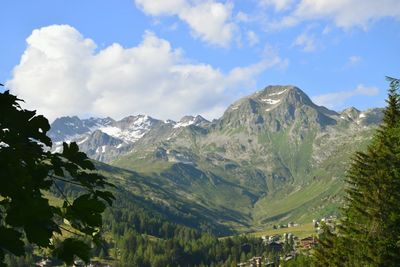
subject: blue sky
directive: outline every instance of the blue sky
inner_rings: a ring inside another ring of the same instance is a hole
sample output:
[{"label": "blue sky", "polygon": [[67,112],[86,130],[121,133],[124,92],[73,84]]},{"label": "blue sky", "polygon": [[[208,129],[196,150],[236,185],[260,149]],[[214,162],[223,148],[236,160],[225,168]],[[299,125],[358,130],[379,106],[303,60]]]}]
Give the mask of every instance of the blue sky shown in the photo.
[{"label": "blue sky", "polygon": [[63,115],[96,116],[110,116],[117,119],[129,115],[143,113],[162,119],[177,119],[187,114],[200,114],[210,119],[220,116],[226,107],[241,96],[247,95],[272,84],[291,84],[300,87],[317,103],[339,111],[352,105],[360,109],[384,106],[387,86],[385,75],[400,77],[400,1],[396,0],[257,0],[207,1],[185,0],[84,0],[51,0],[23,1],[4,1],[0,20],[1,48],[0,79],[12,92],[25,99],[27,108],[36,109],[51,119]]}]

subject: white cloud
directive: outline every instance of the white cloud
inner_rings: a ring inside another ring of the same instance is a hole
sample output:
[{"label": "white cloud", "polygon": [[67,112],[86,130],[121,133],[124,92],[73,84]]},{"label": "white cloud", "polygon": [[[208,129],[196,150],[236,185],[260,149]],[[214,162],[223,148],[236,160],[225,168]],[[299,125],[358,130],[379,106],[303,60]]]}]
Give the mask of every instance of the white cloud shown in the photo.
[{"label": "white cloud", "polygon": [[374,96],[377,95],[379,93],[379,89],[375,87],[368,87],[361,84],[360,86],[359,84],[355,90],[354,89],[355,95]]},{"label": "white cloud", "polygon": [[354,68],[361,64],[363,60],[363,58],[361,56],[353,55],[349,57],[348,58],[347,60],[341,69],[342,70],[348,70],[350,68]]},{"label": "white cloud", "polygon": [[348,60],[348,65],[352,66],[356,65],[361,62],[362,58],[359,56],[358,56],[352,55],[354,56],[350,56]]},{"label": "white cloud", "polygon": [[315,39],[312,35],[308,35],[310,34],[304,32],[297,36],[294,42],[293,41],[293,46],[297,46],[301,47],[304,52],[312,52],[316,50],[316,46]]},{"label": "white cloud", "polygon": [[251,21],[252,20],[249,15],[241,11],[239,11],[236,15],[235,19],[239,22],[244,22],[246,23]]},{"label": "white cloud", "polygon": [[248,31],[247,34],[247,39],[250,46],[253,46],[259,43],[259,39],[257,34],[253,31]]},{"label": "white cloud", "polygon": [[332,30],[333,29],[329,26],[325,26],[323,30],[322,29],[322,34],[326,35],[330,33]]},{"label": "white cloud", "polygon": [[157,16],[162,15],[174,15],[187,6],[188,4],[186,0],[170,0],[166,1],[160,0],[154,0],[150,1],[146,0],[135,0],[136,5],[142,9],[146,14],[151,15]]},{"label": "white cloud", "polygon": [[237,30],[237,26],[232,21],[232,4],[228,2],[224,4],[212,0],[192,2],[187,0],[175,0],[171,1],[159,0],[135,0],[136,6],[148,15],[156,16],[167,15],[176,15],[190,27],[193,36],[211,44],[224,47],[228,47],[234,35]]},{"label": "white cloud", "polygon": [[276,11],[281,11],[286,10],[292,7],[295,0],[260,0],[259,3],[262,6],[272,6],[274,7]]},{"label": "white cloud", "polygon": [[274,67],[278,68],[282,70],[286,69],[289,65],[289,60],[288,58],[282,59],[279,55],[277,48],[272,46],[268,44],[266,44],[264,48],[263,53],[264,58],[269,59],[269,64],[271,64],[267,67]]},{"label": "white cloud", "polygon": [[177,119],[186,114],[202,114],[211,118],[221,115],[221,111],[235,98],[240,86],[255,84],[255,76],[268,68],[286,63],[277,54],[271,53],[258,63],[245,67],[235,68],[226,73],[207,64],[199,63],[194,64],[184,57],[181,50],[172,48],[169,42],[156,36],[152,33],[146,32],[141,43],[134,47],[126,48],[116,43],[98,51],[94,42],[85,38],[73,27],[66,25],[53,25],[33,31],[27,40],[27,47],[19,64],[13,69],[13,77],[7,84],[11,91],[26,101],[26,108],[36,109],[51,120],[59,116],[69,115],[90,116],[110,116],[117,119],[129,115],[143,113],[162,119]]},{"label": "white cloud", "polygon": [[[294,9],[290,14],[274,25],[276,27],[286,27],[295,25],[300,22],[305,20],[326,19],[333,20],[337,27],[347,28],[356,26],[366,28],[372,22],[386,17],[390,17],[400,19],[400,1],[396,0],[314,0],[300,0],[294,5]],[[268,0],[270,2],[274,2],[276,1]]]},{"label": "white cloud", "polygon": [[378,94],[379,93],[379,89],[375,87],[368,87],[361,84],[354,89],[355,90],[346,91],[342,91],[330,93],[312,97],[312,99],[317,105],[321,105],[332,109],[342,108],[347,100],[353,97],[360,96],[374,96]]}]

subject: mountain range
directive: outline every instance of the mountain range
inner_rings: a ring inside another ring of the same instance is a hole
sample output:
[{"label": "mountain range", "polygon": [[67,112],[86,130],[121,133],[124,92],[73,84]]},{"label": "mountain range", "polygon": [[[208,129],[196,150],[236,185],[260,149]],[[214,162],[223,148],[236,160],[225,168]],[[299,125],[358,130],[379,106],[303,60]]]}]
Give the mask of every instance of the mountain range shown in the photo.
[{"label": "mountain range", "polygon": [[212,225],[222,234],[230,231],[245,232],[263,229],[271,225],[292,222],[303,223],[329,215],[336,215],[341,204],[345,183],[345,174],[353,153],[366,147],[382,119],[382,109],[371,109],[362,112],[352,107],[338,112],[314,104],[303,91],[294,86],[269,86],[264,89],[231,104],[220,118],[209,121],[200,116],[185,116],[180,121],[160,120],[144,115],[130,116],[118,121],[110,118],[98,118],[80,119],[76,117],[62,117],[53,121],[49,135],[53,141],[53,152],[62,149],[62,142],[77,142],[81,150],[98,162],[99,169],[133,198],[149,208],[171,213],[180,218]]}]

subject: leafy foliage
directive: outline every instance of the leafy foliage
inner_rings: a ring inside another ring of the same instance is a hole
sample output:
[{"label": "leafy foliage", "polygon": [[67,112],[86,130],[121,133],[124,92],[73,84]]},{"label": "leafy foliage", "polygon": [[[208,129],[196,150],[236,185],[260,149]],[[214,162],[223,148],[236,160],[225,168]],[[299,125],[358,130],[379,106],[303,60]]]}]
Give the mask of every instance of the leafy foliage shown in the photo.
[{"label": "leafy foliage", "polygon": [[[53,144],[46,133],[50,128],[48,120],[34,111],[22,109],[19,103],[22,101],[7,91],[0,94],[0,238],[0,267],[7,252],[17,255],[24,255],[24,240],[39,247],[55,249],[55,255],[67,263],[71,263],[76,255],[85,261],[89,260],[90,246],[78,238],[85,235],[90,236],[94,242],[99,242],[102,219],[101,215],[106,207],[105,203],[111,204],[114,198],[112,194],[105,190],[105,186],[111,186],[104,177],[95,172],[95,166],[84,153],[80,152],[76,143],[63,144],[63,153],[50,153],[49,148]],[[44,191],[60,190],[60,183],[69,183],[81,187],[85,193],[72,201],[64,196],[64,202],[62,207],[54,206],[43,196]],[[63,230],[69,232],[74,236],[63,240],[56,249],[51,239],[55,233],[62,234]],[[61,222],[66,222],[69,226],[63,227]]]},{"label": "leafy foliage", "polygon": [[343,210],[343,220],[339,226],[336,234],[326,230],[324,234],[320,239],[320,247],[315,255],[319,266],[397,266],[400,261],[400,101],[398,91],[400,83],[399,79],[388,78],[390,85],[387,108],[385,109],[383,123],[365,153],[358,152],[354,157],[353,163],[348,173],[347,203]]}]

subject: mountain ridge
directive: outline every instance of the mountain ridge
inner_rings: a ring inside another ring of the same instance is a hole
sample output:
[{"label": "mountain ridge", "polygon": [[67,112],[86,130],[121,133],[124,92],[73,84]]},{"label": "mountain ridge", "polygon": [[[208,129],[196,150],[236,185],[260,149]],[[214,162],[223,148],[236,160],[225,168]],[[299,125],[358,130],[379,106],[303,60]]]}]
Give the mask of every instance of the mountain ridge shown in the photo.
[{"label": "mountain ridge", "polygon": [[[174,199],[178,196],[181,202],[195,214],[206,217],[215,224],[220,224],[238,231],[261,228],[273,223],[290,221],[305,222],[315,217],[336,214],[341,197],[346,167],[353,152],[365,146],[372,136],[382,117],[381,109],[372,109],[362,112],[352,108],[337,112],[315,104],[303,91],[294,86],[270,86],[247,97],[242,98],[230,105],[221,117],[210,122],[199,116],[185,116],[179,122],[157,120],[145,115],[131,116],[118,121],[107,118],[80,122],[73,118],[64,119],[66,132],[62,132],[62,119],[56,120],[57,124],[50,132],[53,140],[59,140],[75,129],[79,136],[76,140],[82,150],[94,159],[102,161],[117,167],[135,171],[164,188],[167,195]],[[163,205],[174,206],[173,200],[157,199]],[[156,194],[149,193],[156,200]]]},{"label": "mountain ridge", "polygon": [[[264,109],[264,113],[270,113],[281,105],[279,96],[290,95],[284,99],[294,102],[292,98],[297,98],[298,102],[319,110],[318,119],[327,124],[334,123],[329,116],[339,116],[343,119],[355,119],[348,116],[348,109],[352,110],[365,118],[366,123],[377,123],[380,115],[377,115],[379,109],[372,109],[362,112],[352,107],[346,109],[341,112],[330,110],[322,106],[315,105],[305,93],[295,86],[269,86],[264,89],[257,92],[251,95],[240,99],[229,106],[221,117],[210,122],[199,115],[195,116],[188,115],[182,117],[179,121],[167,120],[159,120],[146,115],[132,115],[125,117],[118,121],[109,117],[103,118],[96,118],[80,119],[76,116],[68,116],[57,118],[51,125],[51,129],[49,135],[55,144],[53,151],[60,150],[62,141],[76,141],[81,145],[89,140],[83,137],[88,137],[97,130],[113,138],[119,139],[118,148],[125,146],[121,151],[129,151],[131,145],[141,138],[151,129],[154,124],[158,124],[173,125],[174,129],[194,125],[208,130],[217,127],[223,127],[225,122],[230,120],[230,116],[233,111],[239,108],[243,101],[250,101],[248,103],[250,110],[255,111],[263,105],[268,107]],[[274,126],[278,131],[282,124],[273,121],[274,113],[265,124]],[[284,114],[286,120],[295,115],[290,113],[294,107],[286,104],[283,111],[289,110],[289,114]],[[111,160],[103,160],[95,153],[89,152],[89,148],[84,147],[88,150],[90,157],[98,160],[107,162]],[[265,119],[259,116],[255,118],[256,124],[264,123]],[[369,114],[374,113],[375,118],[368,118],[365,114]],[[236,123],[241,123],[240,118],[234,118]],[[125,152],[115,154],[116,158]]]}]

